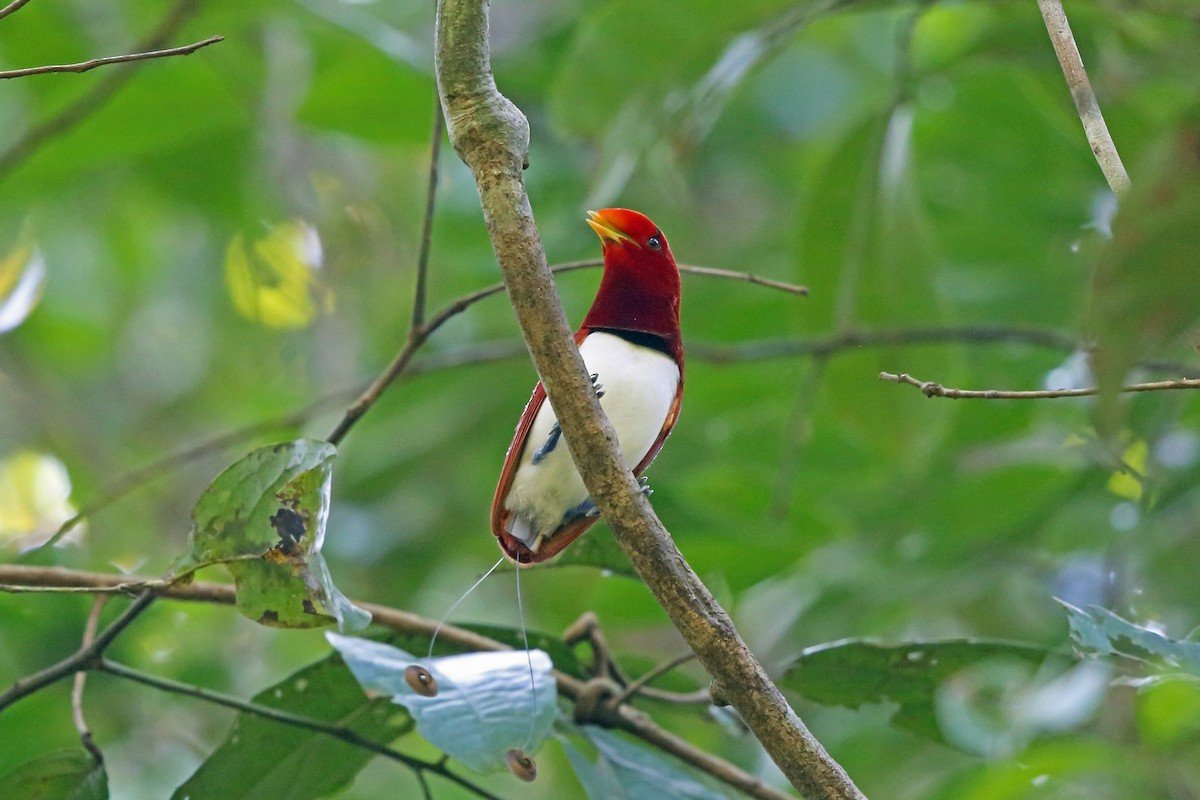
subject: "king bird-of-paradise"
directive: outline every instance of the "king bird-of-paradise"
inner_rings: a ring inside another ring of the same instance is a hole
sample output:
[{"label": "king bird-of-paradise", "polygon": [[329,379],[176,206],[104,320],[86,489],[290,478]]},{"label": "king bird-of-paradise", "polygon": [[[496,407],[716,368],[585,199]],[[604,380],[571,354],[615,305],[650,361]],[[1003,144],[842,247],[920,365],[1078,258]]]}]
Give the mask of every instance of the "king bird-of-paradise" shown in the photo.
[{"label": "king bird-of-paradise", "polygon": [[[616,208],[590,212],[587,222],[602,239],[604,271],[594,302],[574,337],[604,410],[614,428],[625,463],[639,476],[655,458],[678,418],[683,390],[684,361],[679,321],[681,291],[679,273],[665,236],[651,220],[636,211]],[[599,515],[565,445],[554,411],[539,381],[522,415],[505,459],[492,506],[492,530],[506,556],[521,565],[550,559],[589,528]]]}]

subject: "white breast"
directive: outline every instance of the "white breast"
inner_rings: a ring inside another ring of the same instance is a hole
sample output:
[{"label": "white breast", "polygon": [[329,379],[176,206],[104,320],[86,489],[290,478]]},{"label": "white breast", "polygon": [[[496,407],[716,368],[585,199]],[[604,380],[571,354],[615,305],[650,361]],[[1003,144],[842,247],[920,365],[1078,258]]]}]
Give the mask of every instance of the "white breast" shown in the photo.
[{"label": "white breast", "polygon": [[[644,458],[660,433],[677,392],[680,376],[678,367],[672,358],[658,351],[636,345],[612,334],[597,332],[589,335],[579,348],[589,374],[596,373],[604,393],[601,403],[616,432],[622,454],[627,465],[632,469]],[[536,464],[532,463],[533,455],[546,441],[557,418],[548,399],[535,417],[505,505],[517,514],[511,533],[532,546],[538,544],[538,537],[556,530],[566,513],[588,499],[588,493],[572,461],[564,439]]]}]

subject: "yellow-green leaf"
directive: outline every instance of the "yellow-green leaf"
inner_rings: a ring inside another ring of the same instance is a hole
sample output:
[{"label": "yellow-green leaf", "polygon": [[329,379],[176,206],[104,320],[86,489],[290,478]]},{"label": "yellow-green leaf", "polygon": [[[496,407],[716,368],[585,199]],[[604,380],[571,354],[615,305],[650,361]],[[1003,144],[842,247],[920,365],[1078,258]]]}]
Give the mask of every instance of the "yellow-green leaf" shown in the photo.
[{"label": "yellow-green leaf", "polygon": [[268,327],[282,329],[298,329],[308,326],[320,311],[332,308],[332,294],[320,280],[319,273],[322,261],[321,243],[316,229],[304,222],[296,220],[281,223],[271,228],[264,237],[251,241],[238,233],[227,248],[225,267],[226,281],[234,307],[243,317]]},{"label": "yellow-green leaf", "polygon": [[[65,466],[53,456],[24,449],[0,462],[0,543],[15,542],[22,548],[36,546],[45,540],[67,519],[75,514],[76,510],[70,501],[71,483]],[[83,529],[80,525],[72,534],[79,537]]]},{"label": "yellow-green leaf", "polygon": [[1136,502],[1141,500],[1143,489],[1143,477],[1145,473],[1148,454],[1148,447],[1145,440],[1139,439],[1132,443],[1126,448],[1122,460],[1127,468],[1114,471],[1110,477],[1107,486],[1109,491],[1124,499]]}]

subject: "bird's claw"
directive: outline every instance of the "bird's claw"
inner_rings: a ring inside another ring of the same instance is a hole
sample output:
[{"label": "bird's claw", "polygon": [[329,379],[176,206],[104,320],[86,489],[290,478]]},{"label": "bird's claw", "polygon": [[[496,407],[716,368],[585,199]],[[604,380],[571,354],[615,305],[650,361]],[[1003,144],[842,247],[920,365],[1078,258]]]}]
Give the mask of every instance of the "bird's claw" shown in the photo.
[{"label": "bird's claw", "polygon": [[648,477],[643,476],[637,478],[637,482],[640,488],[641,493],[646,497],[649,497],[653,493],[653,489],[649,486]]},{"label": "bird's claw", "polygon": [[561,433],[561,429],[557,420],[553,425],[545,442],[539,449],[535,451],[531,459],[532,464],[538,464],[543,460],[554,450],[558,443]]}]

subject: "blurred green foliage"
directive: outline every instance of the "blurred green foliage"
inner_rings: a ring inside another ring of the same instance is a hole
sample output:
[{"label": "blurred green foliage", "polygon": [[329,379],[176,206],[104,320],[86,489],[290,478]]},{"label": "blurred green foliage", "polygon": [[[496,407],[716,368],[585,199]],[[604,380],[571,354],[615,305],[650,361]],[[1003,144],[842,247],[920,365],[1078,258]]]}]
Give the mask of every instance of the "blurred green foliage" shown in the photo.
[{"label": "blurred green foliage", "polygon": [[[651,472],[656,511],[768,666],[780,674],[805,648],[865,636],[892,645],[985,636],[1070,653],[1063,599],[1081,608],[1095,604],[1181,640],[1199,624],[1200,411],[1190,392],[1035,402],[944,401],[876,379],[881,369],[971,389],[1092,385],[1088,359],[1070,348],[1024,338],[841,348],[825,356],[773,355],[795,341],[909,328],[1033,329],[1105,348],[1096,376],[1108,389],[1129,380],[1195,375],[1196,144],[1200,135],[1200,20],[1193,0],[1098,0],[1066,9],[1135,191],[1120,215],[1093,160],[1034,3],[723,2],[506,0],[492,5],[496,81],[532,121],[529,192],[551,262],[598,255],[582,212],[606,204],[641,209],[662,226],[680,260],[809,285],[807,300],[711,278],[685,277],[682,314],[689,373],[682,420]],[[126,83],[69,130],[24,142],[120,69],[0,82],[0,318],[18,321],[0,335],[0,553],[2,560],[157,575],[188,548],[189,511],[212,478],[257,446],[298,436],[326,437],[351,399],[403,345],[410,317],[433,117],[432,3],[196,0],[171,45],[222,34],[226,41],[186,57],[133,65]],[[806,722],[869,796],[900,798],[1200,798],[1200,699],[1191,680],[1139,682],[1152,667],[1118,658],[1097,690],[1087,661],[1059,675],[1024,666],[965,671],[932,689],[942,733],[992,744],[950,746],[889,725],[894,700],[866,700],[855,710],[794,697]],[[486,523],[496,472],[535,375],[524,356],[436,369],[400,379],[339,447],[324,556],[345,594],[437,617],[499,556]],[[264,630],[226,608],[161,602],[117,640],[111,657],[150,672],[249,698],[330,653],[320,632]],[[114,797],[168,797],[227,737],[230,711],[95,674],[85,702]],[[556,633],[590,609],[622,664],[635,675],[683,648],[639,582],[578,564],[523,572],[524,611],[532,629]],[[167,12],[160,2],[41,0],[0,21],[0,70],[128,52]],[[429,279],[431,310],[498,279],[470,174],[443,148]],[[90,603],[80,597],[0,594],[0,687],[74,650]],[[63,682],[0,713],[0,776],[60,749],[79,748]],[[416,361],[434,364],[481,344],[520,341],[503,296],[478,302],[434,334]],[[657,702],[647,709],[689,740],[775,780],[751,741]],[[134,471],[244,427],[248,432],[148,472],[59,549],[25,552],[70,512],[104,500]],[[421,789],[407,769],[377,759],[327,776],[340,797],[415,796]],[[564,747],[550,744],[529,787],[506,775],[479,780],[503,796],[583,797]],[[511,572],[494,575],[456,611],[454,619],[513,628],[517,614]],[[558,280],[569,317],[580,319],[599,277],[584,270]],[[1054,719],[1014,732],[1014,709],[1060,690]],[[760,344],[755,358],[703,359],[705,347]],[[30,264],[44,264],[31,297],[11,298]],[[705,682],[687,666],[661,684],[686,691]],[[405,737],[397,744],[436,760],[427,746]],[[437,798],[467,795],[438,782]]]}]

